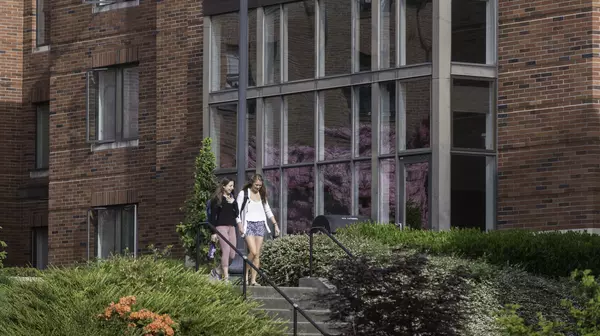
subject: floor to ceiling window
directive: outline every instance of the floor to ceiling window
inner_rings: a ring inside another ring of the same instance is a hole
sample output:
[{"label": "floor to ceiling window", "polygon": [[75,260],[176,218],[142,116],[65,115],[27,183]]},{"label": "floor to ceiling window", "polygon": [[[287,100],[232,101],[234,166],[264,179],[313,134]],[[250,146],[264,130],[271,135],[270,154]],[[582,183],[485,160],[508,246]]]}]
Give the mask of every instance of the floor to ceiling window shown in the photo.
[{"label": "floor to ceiling window", "polygon": [[[249,19],[249,50],[250,56],[246,148],[236,148],[237,128],[238,29],[238,12],[213,13],[205,22],[210,67],[204,79],[209,89],[205,106],[209,119],[208,135],[213,138],[219,176],[235,176],[236,151],[246,151],[248,158],[247,175],[257,171],[265,176],[271,205],[287,233],[302,232],[308,228],[314,216],[323,214],[360,215],[413,228],[431,228],[431,204],[432,147],[431,140],[432,84],[434,39],[433,32],[435,0],[412,1],[402,0],[313,0],[293,2],[282,0],[280,4],[251,9]],[[456,226],[486,226],[493,194],[489,189],[490,176],[495,170],[495,83],[493,78],[469,77],[470,65],[464,65],[452,83],[452,159],[452,224]],[[452,60],[458,62],[475,62],[479,67],[494,63],[486,48],[491,45],[488,27],[492,8],[491,1],[453,0],[453,6],[471,6],[452,27]],[[470,53],[464,48],[484,48],[483,55]],[[471,202],[482,209],[480,213],[467,209]],[[484,41],[471,45],[469,40],[480,39],[482,31]]]}]

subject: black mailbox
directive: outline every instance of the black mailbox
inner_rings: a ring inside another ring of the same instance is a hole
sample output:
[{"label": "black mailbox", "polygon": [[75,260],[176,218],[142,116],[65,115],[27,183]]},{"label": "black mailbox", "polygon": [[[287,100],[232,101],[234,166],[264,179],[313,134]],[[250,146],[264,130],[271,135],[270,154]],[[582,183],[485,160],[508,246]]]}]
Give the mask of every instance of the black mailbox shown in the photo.
[{"label": "black mailbox", "polygon": [[339,215],[318,215],[313,221],[311,227],[311,232],[318,232],[317,228],[321,228],[332,234],[336,232],[339,228],[343,228],[348,226],[354,224],[365,222],[369,222],[371,220],[369,217],[361,216]]}]

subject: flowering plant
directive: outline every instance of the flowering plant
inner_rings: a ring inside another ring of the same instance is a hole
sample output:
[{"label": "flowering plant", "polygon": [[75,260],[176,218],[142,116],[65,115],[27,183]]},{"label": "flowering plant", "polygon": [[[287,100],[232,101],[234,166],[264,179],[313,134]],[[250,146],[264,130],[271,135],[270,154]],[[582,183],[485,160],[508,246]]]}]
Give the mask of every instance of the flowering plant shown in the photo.
[{"label": "flowering plant", "polygon": [[142,309],[138,311],[133,311],[132,306],[136,304],[136,296],[121,297],[118,303],[111,302],[109,306],[105,309],[104,313],[97,316],[104,321],[115,321],[126,322],[129,331],[133,334],[138,334],[142,332],[144,336],[174,336],[177,325],[168,314],[158,314],[146,309]]}]

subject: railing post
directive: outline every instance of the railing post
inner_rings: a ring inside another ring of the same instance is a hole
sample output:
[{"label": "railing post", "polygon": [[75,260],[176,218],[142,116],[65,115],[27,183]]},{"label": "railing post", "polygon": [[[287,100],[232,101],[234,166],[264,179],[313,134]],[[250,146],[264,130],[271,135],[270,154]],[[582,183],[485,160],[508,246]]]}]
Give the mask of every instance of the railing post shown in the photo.
[{"label": "railing post", "polygon": [[195,270],[197,272],[199,271],[200,253],[201,229],[201,225],[199,224],[197,225],[196,226],[196,240],[195,245],[196,251]]},{"label": "railing post", "polygon": [[293,306],[293,335],[296,336],[297,334],[297,310],[298,306],[299,305],[295,304]]},{"label": "railing post", "polygon": [[312,228],[309,232],[309,277],[312,277],[313,259],[313,232]]},{"label": "railing post", "polygon": [[243,256],[243,272],[242,276],[243,290],[243,297],[245,301],[247,298],[247,283],[246,279],[247,267],[247,256]]}]

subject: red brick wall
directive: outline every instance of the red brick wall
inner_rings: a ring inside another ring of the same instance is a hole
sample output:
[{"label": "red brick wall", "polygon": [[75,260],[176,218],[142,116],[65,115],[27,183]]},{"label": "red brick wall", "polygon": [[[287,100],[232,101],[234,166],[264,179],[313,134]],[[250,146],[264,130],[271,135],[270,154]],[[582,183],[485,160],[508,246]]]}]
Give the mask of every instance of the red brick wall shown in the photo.
[{"label": "red brick wall", "polygon": [[593,68],[599,54],[593,46],[598,17],[593,8],[594,1],[566,0],[553,2],[541,0],[500,0],[498,121],[499,143],[498,223],[500,228],[570,229],[597,226],[598,194],[598,146],[600,121],[593,76],[597,75]]}]

